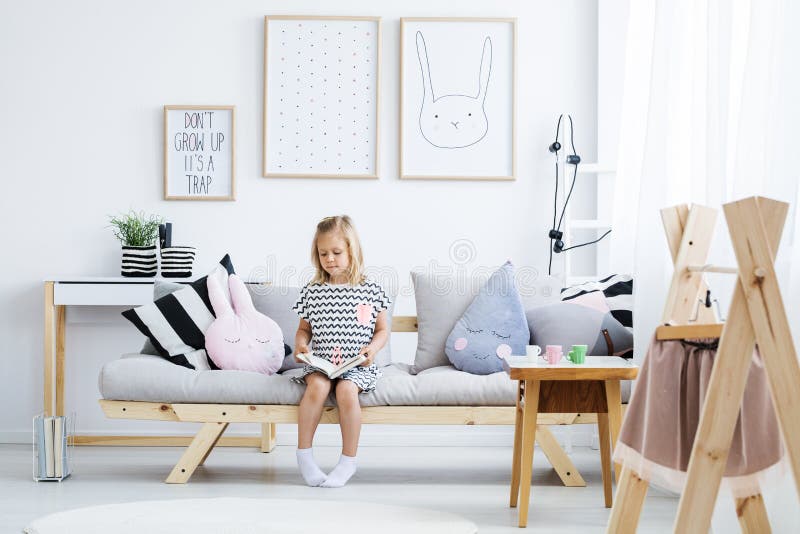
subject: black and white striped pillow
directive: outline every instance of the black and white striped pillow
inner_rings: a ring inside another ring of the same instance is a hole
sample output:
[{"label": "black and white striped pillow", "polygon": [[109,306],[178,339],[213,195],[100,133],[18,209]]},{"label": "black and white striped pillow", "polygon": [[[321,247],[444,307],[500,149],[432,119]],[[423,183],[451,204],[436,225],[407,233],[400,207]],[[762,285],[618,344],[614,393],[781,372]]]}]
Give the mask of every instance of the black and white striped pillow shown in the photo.
[{"label": "black and white striped pillow", "polygon": [[[602,292],[611,314],[620,324],[633,334],[633,278],[629,275],[612,275],[604,279],[597,281],[592,281],[562,289],[561,296],[561,301],[569,301],[586,294],[597,291]],[[624,358],[633,358],[633,348],[620,356]]]},{"label": "black and white striped pillow", "polygon": [[216,277],[224,289],[228,289],[228,275],[235,273],[230,258],[227,254],[210,274],[197,280],[174,292],[157,299],[152,303],[125,311],[121,314],[133,323],[150,341],[161,356],[175,364],[197,370],[218,369],[205,353],[205,331],[215,318],[208,294],[207,283],[208,276]]},{"label": "black and white striped pillow", "polygon": [[561,300],[565,301],[573,299],[594,291],[601,291],[613,317],[625,327],[632,331],[633,325],[633,278],[629,275],[612,275],[603,280],[587,282],[566,288],[561,290]]}]

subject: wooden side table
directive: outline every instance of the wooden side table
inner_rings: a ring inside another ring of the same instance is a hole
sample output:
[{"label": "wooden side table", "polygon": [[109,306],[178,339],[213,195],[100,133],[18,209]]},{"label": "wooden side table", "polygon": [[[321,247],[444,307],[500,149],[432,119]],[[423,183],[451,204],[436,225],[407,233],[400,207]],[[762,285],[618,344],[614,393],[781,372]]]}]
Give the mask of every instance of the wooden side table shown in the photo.
[{"label": "wooden side table", "polygon": [[638,367],[629,360],[617,357],[597,356],[586,356],[586,364],[576,365],[564,360],[559,364],[551,365],[542,361],[532,362],[524,356],[512,356],[503,362],[511,379],[519,381],[516,410],[510,506],[516,508],[519,497],[519,527],[525,527],[527,523],[537,415],[541,413],[597,413],[604,490],[605,506],[610,509],[612,503],[611,480],[611,449],[616,443],[622,420],[620,385],[620,380],[634,379],[638,374]]}]

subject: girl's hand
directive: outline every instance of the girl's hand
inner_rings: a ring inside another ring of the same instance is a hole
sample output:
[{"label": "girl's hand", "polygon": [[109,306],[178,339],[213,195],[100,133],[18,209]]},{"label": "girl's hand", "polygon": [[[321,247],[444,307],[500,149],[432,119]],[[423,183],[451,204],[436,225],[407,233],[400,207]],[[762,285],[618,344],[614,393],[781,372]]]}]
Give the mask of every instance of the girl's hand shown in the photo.
[{"label": "girl's hand", "polygon": [[372,364],[374,360],[376,355],[374,349],[370,345],[366,345],[360,350],[359,355],[364,355],[368,359],[360,365],[362,366],[368,366]]},{"label": "girl's hand", "polygon": [[303,345],[297,345],[295,348],[294,354],[294,358],[296,363],[306,363],[296,357],[299,354],[303,354],[311,352],[306,344],[301,344]]}]

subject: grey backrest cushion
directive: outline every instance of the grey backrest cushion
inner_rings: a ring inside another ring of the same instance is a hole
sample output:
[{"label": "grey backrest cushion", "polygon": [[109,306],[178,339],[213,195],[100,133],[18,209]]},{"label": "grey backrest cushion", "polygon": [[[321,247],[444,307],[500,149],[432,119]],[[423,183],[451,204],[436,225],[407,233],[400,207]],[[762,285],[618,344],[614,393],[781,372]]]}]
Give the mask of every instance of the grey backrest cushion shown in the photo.
[{"label": "grey backrest cushion", "polygon": [[410,370],[413,375],[427,369],[450,364],[445,351],[446,340],[460,318],[472,302],[479,289],[472,283],[462,284],[463,287],[455,287],[455,279],[450,277],[431,276],[425,273],[411,271],[411,276],[415,294],[418,330],[417,349],[413,365]]},{"label": "grey backrest cushion", "polygon": [[[445,352],[445,345],[448,336],[489,277],[492,270],[485,272],[481,275],[461,277],[437,275],[416,271],[411,272],[415,295],[418,330],[418,341],[414,364],[410,370],[413,375],[427,369],[450,364]],[[515,281],[525,308],[558,301],[561,284],[555,277],[541,276],[534,270],[524,267],[516,269]]]},{"label": "grey backrest cushion", "polygon": [[[299,318],[292,308],[297,300],[300,288],[289,286],[275,286],[267,284],[261,284],[247,283],[246,285],[253,299],[253,303],[256,309],[276,322],[281,329],[286,344],[294,351],[295,336],[299,323]],[[183,287],[181,284],[156,280],[154,287],[154,300]],[[391,352],[390,341],[383,348],[376,356],[375,363],[381,367],[391,365]],[[293,353],[286,356],[280,370],[282,372],[288,369],[303,367],[302,363],[295,363]],[[141,352],[145,354],[157,354],[151,343],[147,340]],[[391,332],[391,320],[394,308],[394,297],[391,306],[387,311],[389,320],[388,328]]]},{"label": "grey backrest cushion", "polygon": [[[287,286],[276,286],[264,284],[246,284],[253,299],[253,303],[256,309],[276,322],[282,331],[285,343],[294,351],[295,335],[300,320],[292,308],[299,295],[299,288]],[[294,361],[293,352],[285,357],[279,372],[298,367],[303,365]]]}]

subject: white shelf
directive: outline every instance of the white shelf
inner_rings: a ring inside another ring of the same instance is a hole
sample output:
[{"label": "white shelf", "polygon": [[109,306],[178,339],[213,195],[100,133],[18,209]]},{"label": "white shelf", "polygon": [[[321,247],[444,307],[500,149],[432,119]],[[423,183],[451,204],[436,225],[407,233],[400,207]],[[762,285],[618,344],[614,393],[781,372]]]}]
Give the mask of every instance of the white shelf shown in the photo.
[{"label": "white shelf", "polygon": [[[596,196],[593,209],[583,204],[579,210],[570,206],[566,208],[565,215],[563,241],[572,245],[586,240],[575,239],[575,234],[588,233],[595,233],[598,238],[611,229],[614,177],[616,173],[616,156],[600,154],[591,158],[596,161],[587,160],[576,167],[565,163],[570,151],[566,150],[563,154],[559,154],[559,163],[564,172],[559,175],[558,204],[564,206],[566,195],[573,183],[573,171],[582,175],[581,187],[596,188]],[[576,271],[581,274],[600,273],[608,272],[610,265],[608,242],[603,242],[584,250],[581,254],[564,254],[560,267],[562,280],[565,285],[571,285],[597,279],[599,275],[573,276]],[[563,147],[570,146],[569,124],[559,132],[559,141]]]},{"label": "white shelf", "polygon": [[130,284],[153,285],[155,281],[166,282],[191,283],[203,275],[184,278],[182,278],[145,277],[99,276],[53,276],[47,277],[44,281],[51,281],[59,283],[73,284],[84,284],[88,283],[103,284]]},{"label": "white shelf", "polygon": [[611,224],[605,221],[589,219],[583,220],[579,219],[569,221],[569,227],[573,229],[611,229]]},{"label": "white shelf", "polygon": [[589,163],[585,164],[578,164],[578,173],[581,174],[593,173],[598,174],[610,174],[615,172],[615,169],[611,166],[598,163]]}]

